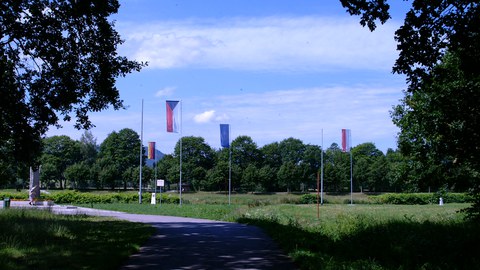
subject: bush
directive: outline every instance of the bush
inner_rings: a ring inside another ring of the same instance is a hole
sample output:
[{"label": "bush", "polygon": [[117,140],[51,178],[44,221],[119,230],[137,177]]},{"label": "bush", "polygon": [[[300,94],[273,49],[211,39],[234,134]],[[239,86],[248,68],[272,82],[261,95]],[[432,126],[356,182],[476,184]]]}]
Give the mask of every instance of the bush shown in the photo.
[{"label": "bush", "polygon": [[[85,193],[74,191],[67,191],[65,192],[61,192],[45,196],[52,200],[56,203],[63,204],[89,204],[96,203],[100,204],[109,203],[134,203],[138,202],[138,194],[134,193],[106,193],[102,194],[94,193]],[[180,199],[176,196],[162,194],[162,203],[178,203]],[[151,193],[142,193],[142,203],[150,203],[151,197]],[[157,197],[157,201],[161,200]]]},{"label": "bush", "polygon": [[0,192],[0,200],[2,200],[6,198],[10,198],[12,200],[28,200],[28,193],[24,192]]},{"label": "bush", "polygon": [[305,194],[300,197],[299,205],[300,204],[316,204],[317,202],[317,195],[315,194]]},{"label": "bush", "polygon": [[412,205],[437,204],[442,196],[444,203],[469,203],[473,201],[473,199],[470,195],[462,193],[447,193],[443,194],[437,193],[389,193],[380,195],[371,196],[374,202],[382,204]]}]

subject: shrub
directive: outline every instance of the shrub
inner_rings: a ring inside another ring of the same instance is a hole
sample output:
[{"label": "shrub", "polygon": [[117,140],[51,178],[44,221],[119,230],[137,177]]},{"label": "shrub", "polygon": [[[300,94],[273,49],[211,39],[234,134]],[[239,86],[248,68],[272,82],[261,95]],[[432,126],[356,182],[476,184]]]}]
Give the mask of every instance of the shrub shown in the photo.
[{"label": "shrub", "polygon": [[317,195],[315,194],[305,194],[300,197],[299,205],[300,204],[316,204],[317,202]]},{"label": "shrub", "polygon": [[10,198],[12,200],[27,200],[28,198],[28,193],[24,192],[0,192],[0,199]]},{"label": "shrub", "polygon": [[439,202],[439,198],[442,197],[445,203],[468,203],[473,201],[472,197],[467,194],[461,193],[446,193],[442,195],[439,193],[389,193],[380,195],[371,196],[374,202],[382,204],[412,205],[436,204]]}]

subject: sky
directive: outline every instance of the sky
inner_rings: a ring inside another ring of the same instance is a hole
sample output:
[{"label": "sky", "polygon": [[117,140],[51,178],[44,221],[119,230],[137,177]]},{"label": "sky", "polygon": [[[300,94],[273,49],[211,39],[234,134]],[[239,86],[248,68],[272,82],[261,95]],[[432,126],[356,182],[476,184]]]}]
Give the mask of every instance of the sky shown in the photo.
[{"label": "sky", "polygon": [[[403,22],[406,9],[405,2],[392,3],[392,19],[372,32],[359,24],[359,18],[350,16],[342,7],[339,0],[143,0],[121,0],[119,12],[111,18],[124,42],[118,49],[119,54],[134,60],[148,62],[148,66],[137,72],[118,79],[116,85],[127,109],[118,111],[111,109],[89,115],[95,126],[91,131],[99,144],[112,132],[128,127],[142,135],[142,99],[143,103],[143,143],[154,141],[161,152],[171,154],[180,136],[201,136],[214,149],[220,149],[220,124],[230,124],[232,140],[241,135],[248,135],[260,147],[292,137],[301,140],[304,144],[323,145],[326,149],[333,143],[341,144],[341,128],[351,129],[352,145],[370,142],[385,153],[388,148],[396,149],[398,128],[392,123],[390,112],[403,96],[406,86],[404,77],[391,71],[398,54],[393,34]],[[181,134],[166,132],[166,100],[181,100]],[[75,130],[72,123],[62,123],[63,129],[51,128],[47,136],[66,135],[79,140],[84,131]]]}]

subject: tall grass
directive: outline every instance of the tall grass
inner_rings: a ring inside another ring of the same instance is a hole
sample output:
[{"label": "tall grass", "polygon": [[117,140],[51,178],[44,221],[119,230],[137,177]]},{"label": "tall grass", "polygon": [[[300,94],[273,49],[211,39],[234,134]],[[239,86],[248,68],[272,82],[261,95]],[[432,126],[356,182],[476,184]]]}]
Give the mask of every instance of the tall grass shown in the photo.
[{"label": "tall grass", "polygon": [[329,205],[321,207],[318,220],[316,208],[311,206],[297,206],[285,205],[252,210],[237,221],[262,227],[294,260],[303,269],[478,269],[480,264],[478,243],[480,239],[480,230],[478,225],[466,222],[458,210],[466,206],[457,204],[442,207],[435,205],[411,206],[381,205]]},{"label": "tall grass", "polygon": [[56,215],[47,211],[18,209],[1,209],[0,214],[0,269],[80,269],[117,269],[130,254],[138,250],[142,244],[153,232],[153,228],[145,224],[88,216],[74,216]]}]

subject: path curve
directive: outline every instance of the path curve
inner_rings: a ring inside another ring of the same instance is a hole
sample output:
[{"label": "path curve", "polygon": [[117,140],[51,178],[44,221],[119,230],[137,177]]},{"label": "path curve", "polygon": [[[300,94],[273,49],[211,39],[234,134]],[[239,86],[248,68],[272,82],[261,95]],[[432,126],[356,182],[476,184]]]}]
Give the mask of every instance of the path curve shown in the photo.
[{"label": "path curve", "polygon": [[134,222],[146,223],[156,228],[156,232],[141,248],[139,252],[131,256],[120,269],[124,270],[131,269],[191,269],[195,270],[206,269],[283,269],[287,270],[296,268],[290,258],[283,253],[273,241],[258,227],[235,223],[189,218],[153,215],[144,215],[69,206],[55,206],[50,208],[54,213],[69,214],[82,214],[113,217]]}]

